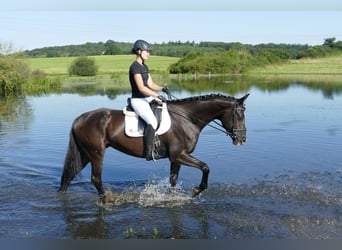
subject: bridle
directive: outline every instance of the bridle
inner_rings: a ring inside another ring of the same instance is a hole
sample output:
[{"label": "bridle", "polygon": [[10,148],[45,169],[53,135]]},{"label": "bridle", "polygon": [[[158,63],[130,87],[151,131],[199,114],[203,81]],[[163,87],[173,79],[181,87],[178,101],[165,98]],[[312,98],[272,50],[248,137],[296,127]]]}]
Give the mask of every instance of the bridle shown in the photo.
[{"label": "bridle", "polygon": [[231,131],[228,131],[223,127],[224,126],[215,120],[214,119],[213,123],[222,128],[218,128],[210,124],[207,125],[215,129],[224,133],[228,136],[230,136],[233,140],[237,138],[237,133],[240,132],[246,132],[246,128],[242,129],[237,128],[237,111],[240,110],[245,110],[245,107],[239,107],[239,105],[237,101],[235,101],[233,106],[232,117],[232,126]]}]

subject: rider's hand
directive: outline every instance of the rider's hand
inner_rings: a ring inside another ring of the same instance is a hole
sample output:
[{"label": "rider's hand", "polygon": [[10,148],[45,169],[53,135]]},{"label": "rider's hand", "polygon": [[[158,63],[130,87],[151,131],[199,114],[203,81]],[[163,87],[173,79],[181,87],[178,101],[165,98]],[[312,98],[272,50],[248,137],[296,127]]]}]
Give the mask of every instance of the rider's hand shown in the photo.
[{"label": "rider's hand", "polygon": [[157,102],[158,105],[162,106],[164,101],[165,103],[167,101],[165,97],[160,95],[159,96],[154,98],[154,101]]},{"label": "rider's hand", "polygon": [[166,102],[167,100],[164,96],[160,95],[157,97],[157,98],[161,100],[162,102]]},{"label": "rider's hand", "polygon": [[168,95],[169,97],[171,94],[171,93],[168,87],[167,86],[166,84],[162,89],[162,91]]}]

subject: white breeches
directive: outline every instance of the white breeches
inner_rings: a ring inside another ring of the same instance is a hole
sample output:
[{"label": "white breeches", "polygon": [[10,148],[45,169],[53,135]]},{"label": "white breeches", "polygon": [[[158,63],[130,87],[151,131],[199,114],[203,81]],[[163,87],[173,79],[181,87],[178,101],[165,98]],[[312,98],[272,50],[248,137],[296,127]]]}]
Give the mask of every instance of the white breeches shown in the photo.
[{"label": "white breeches", "polygon": [[154,129],[156,129],[158,124],[157,121],[157,120],[150,107],[150,105],[149,103],[155,98],[151,97],[148,97],[144,98],[131,98],[131,105],[134,110],[146,123],[151,125]]}]

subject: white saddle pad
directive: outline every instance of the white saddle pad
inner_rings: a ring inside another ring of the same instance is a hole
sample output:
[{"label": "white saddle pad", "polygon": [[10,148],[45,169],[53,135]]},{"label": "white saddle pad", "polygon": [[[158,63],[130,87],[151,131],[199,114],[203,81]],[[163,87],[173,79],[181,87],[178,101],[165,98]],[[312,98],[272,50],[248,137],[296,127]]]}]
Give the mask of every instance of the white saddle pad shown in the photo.
[{"label": "white saddle pad", "polygon": [[[127,111],[126,106],[123,111],[123,112],[125,116],[125,132],[127,136],[134,137],[139,137],[143,136],[143,131],[139,131],[138,125],[139,119],[138,115],[135,112],[131,111]],[[167,132],[171,126],[171,120],[168,112],[166,103],[163,103],[162,110],[162,115],[161,113],[162,120],[160,125],[157,131],[156,132],[159,136]]]}]

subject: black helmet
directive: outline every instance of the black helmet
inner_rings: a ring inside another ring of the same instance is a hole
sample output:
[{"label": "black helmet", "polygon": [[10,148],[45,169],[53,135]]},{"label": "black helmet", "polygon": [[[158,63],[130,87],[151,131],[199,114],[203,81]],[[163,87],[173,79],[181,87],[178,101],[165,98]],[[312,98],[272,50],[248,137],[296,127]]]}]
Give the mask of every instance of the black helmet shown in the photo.
[{"label": "black helmet", "polygon": [[143,40],[137,40],[134,44],[133,49],[132,47],[131,53],[136,54],[137,54],[138,49],[139,50],[152,51],[152,49],[149,43]]}]

